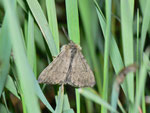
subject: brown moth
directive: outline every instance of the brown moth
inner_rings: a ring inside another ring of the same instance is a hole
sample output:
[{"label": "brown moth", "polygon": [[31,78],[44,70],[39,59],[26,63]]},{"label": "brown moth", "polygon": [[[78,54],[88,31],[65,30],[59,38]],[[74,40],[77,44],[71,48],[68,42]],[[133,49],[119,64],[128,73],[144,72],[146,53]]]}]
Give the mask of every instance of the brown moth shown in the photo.
[{"label": "brown moth", "polygon": [[38,79],[39,83],[56,84],[60,84],[58,85],[64,84],[68,84],[75,87],[93,87],[95,84],[95,80],[94,75],[81,52],[81,47],[77,45],[71,41],[68,45],[64,45],[61,50],[60,54],[54,59],[52,63],[47,66],[41,73]]}]

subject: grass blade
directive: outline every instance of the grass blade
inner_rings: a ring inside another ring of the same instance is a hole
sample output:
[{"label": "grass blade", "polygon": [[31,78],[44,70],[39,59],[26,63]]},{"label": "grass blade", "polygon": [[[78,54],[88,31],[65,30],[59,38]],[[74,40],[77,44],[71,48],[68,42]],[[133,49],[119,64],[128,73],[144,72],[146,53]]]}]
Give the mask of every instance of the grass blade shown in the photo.
[{"label": "grass blade", "polygon": [[62,84],[59,89],[59,92],[57,101],[57,105],[55,111],[55,113],[61,113],[63,109],[63,105],[64,93],[64,86]]},{"label": "grass blade", "polygon": [[112,94],[111,97],[111,104],[114,109],[117,109],[117,104],[119,99],[117,98],[119,98],[120,88],[121,83],[123,83],[123,81],[124,81],[127,74],[131,72],[136,72],[137,66],[138,65],[133,64],[131,65],[130,65],[121,70],[118,74],[113,84]]},{"label": "grass blade", "polygon": [[59,43],[59,39],[58,26],[57,19],[56,14],[57,16],[56,11],[55,4],[55,0],[46,0],[46,5],[48,17],[49,25],[54,39],[56,46],[56,47],[59,52],[59,46],[60,48]]},{"label": "grass blade", "polygon": [[36,88],[36,94],[46,107],[52,112],[54,112],[54,110],[48,102],[43,93],[36,79],[34,77],[35,90]]},{"label": "grass blade", "polygon": [[147,68],[146,67],[148,66],[149,60],[149,52],[150,52],[148,49],[148,53],[144,53],[144,55],[143,60],[144,60],[142,64],[141,65],[140,71],[139,76],[140,74],[139,81],[138,90],[136,94],[135,100],[134,113],[137,113],[138,112],[138,108],[140,105],[140,101],[141,103],[142,96],[144,92],[145,83],[146,83],[147,72]]},{"label": "grass blade", "polygon": [[8,74],[7,79],[5,86],[6,90],[7,89],[14,95],[19,99],[20,99],[20,96],[19,96],[15,85],[11,77],[10,77]]},{"label": "grass blade", "polygon": [[44,53],[46,52],[46,50],[44,40],[39,28],[38,27],[36,24],[34,28],[36,28],[34,30],[35,38],[35,42],[38,48]]},{"label": "grass blade", "polygon": [[[103,99],[107,101],[108,99],[108,87],[109,83],[108,85],[109,81],[108,83],[109,73],[108,74],[109,70],[108,72],[109,68],[109,43],[111,35],[111,7],[112,3],[111,5],[111,0],[106,0],[106,11],[105,9],[106,13],[106,33],[105,44],[104,59],[105,57],[104,62],[104,71],[103,86],[103,93],[102,95]],[[107,111],[102,105],[101,112],[103,113],[107,112]]]},{"label": "grass blade", "polygon": [[5,106],[4,105],[0,103],[0,113],[8,113]]},{"label": "grass blade", "polygon": [[[145,96],[145,92],[143,90],[142,99],[142,109],[143,113],[146,113],[146,107]],[[145,91],[145,88],[144,89]]]},{"label": "grass blade", "polygon": [[[24,48],[23,46],[22,36],[20,30],[21,32],[19,25],[16,13],[15,12],[15,8],[13,4],[12,5],[12,1],[8,0],[7,1],[3,0],[4,3],[6,14],[9,17],[7,18],[8,26],[9,36],[11,37],[11,41],[13,49],[14,59],[15,57],[15,62],[17,69],[18,74],[17,75],[22,92],[24,98],[25,108],[26,109],[28,113],[40,113],[39,105],[38,102],[37,97],[35,93],[35,88],[33,83],[34,83],[33,79],[34,75],[28,63],[27,58],[25,54]],[[31,102],[31,98],[32,96],[32,100]],[[29,84],[26,84],[27,83]]]},{"label": "grass blade", "polygon": [[[61,102],[63,102],[63,106],[62,106],[62,113],[68,113],[69,112],[69,113],[74,113],[74,111],[70,108],[69,100],[68,100],[68,97],[67,94],[64,95],[63,98],[60,96],[60,98],[62,98],[63,99],[63,101],[61,100]],[[58,104],[58,100],[56,96],[56,104]],[[61,91],[61,89],[59,91]],[[62,105],[62,103],[60,105]],[[70,112],[69,111],[70,111]]]},{"label": "grass blade", "polygon": [[7,113],[10,113],[8,107],[6,100],[6,96],[4,91],[2,94],[2,95],[4,102],[5,108],[6,106]]},{"label": "grass blade", "polygon": [[0,96],[1,98],[1,94],[3,90],[7,77],[9,70],[9,65],[10,67],[9,63],[9,60],[11,52],[11,45],[10,40],[8,34],[7,28],[7,24],[6,17],[5,17],[3,22],[2,27],[0,30]]},{"label": "grass blade", "polygon": [[22,8],[26,13],[27,11],[27,9],[25,4],[23,0],[17,0],[18,3]]},{"label": "grass blade", "polygon": [[[137,10],[137,39],[136,46],[137,44],[136,49],[136,64],[139,65],[139,10]],[[136,75],[136,91],[138,91],[137,88],[138,90],[138,86],[139,76],[139,70],[137,70]]]},{"label": "grass blade", "polygon": [[63,111],[65,111],[71,108],[70,107],[70,106],[67,94],[64,95],[63,107]]},{"label": "grass blade", "polygon": [[63,112],[64,113],[74,113],[73,109],[70,109]]},{"label": "grass blade", "polygon": [[[121,55],[118,48],[117,44],[113,36],[114,35],[110,35],[113,37],[110,39],[110,55],[111,61],[113,65],[114,69],[116,73],[120,73],[119,72],[124,66],[121,56]],[[106,37],[106,24],[104,16],[100,8],[95,0],[94,1],[98,17],[99,18],[99,22],[101,26],[103,33],[105,39]]]},{"label": "grass blade", "polygon": [[78,1],[76,0],[65,0],[66,6],[67,20],[68,31],[70,39],[74,41],[76,44],[80,44],[80,40],[79,27],[79,22],[78,7]]},{"label": "grass blade", "polygon": [[[126,66],[132,64],[133,64],[134,61],[133,56],[134,58],[133,53],[134,55],[133,48],[133,31],[132,27],[133,23],[133,19],[132,8],[130,7],[129,0],[125,0],[127,1],[121,1],[121,5],[120,3],[121,9],[121,25],[122,35],[123,45],[124,61]],[[131,102],[134,102],[134,84],[133,73],[130,74],[132,75],[127,76],[127,79],[126,79],[124,84],[123,85],[125,89],[126,87],[127,91],[126,90],[127,94],[126,96],[127,96]]]},{"label": "grass blade", "polygon": [[142,61],[142,57],[145,43],[147,31],[149,27],[150,17],[149,9],[150,3],[150,1],[148,0],[147,0],[145,5],[146,5],[144,10],[143,19],[142,28],[141,35],[140,46],[141,44],[140,51],[140,58]]},{"label": "grass blade", "polygon": [[[43,93],[36,79],[37,78],[34,78],[34,82],[36,89],[36,93],[37,95],[46,107],[52,112],[55,111],[53,109],[48,102]],[[42,51],[45,51],[44,41],[42,35],[40,31],[36,25],[33,26],[35,26],[34,29],[35,27],[34,32],[35,36],[35,40],[37,43],[39,47]],[[28,31],[27,33],[28,28],[27,30],[28,27],[26,27],[26,29],[25,34],[27,38],[28,36]],[[25,24],[26,26],[26,23]]]},{"label": "grass blade", "polygon": [[79,89],[80,94],[87,98],[88,99],[89,99],[94,102],[102,106],[115,113],[118,113],[113,107],[108,104],[105,100],[101,99],[101,97],[97,95],[85,88],[83,89]]},{"label": "grass blade", "polygon": [[76,103],[77,113],[80,113],[80,94],[78,90],[80,89],[75,89],[76,97]]},{"label": "grass blade", "polygon": [[36,77],[37,77],[37,73],[36,62],[36,52],[35,45],[34,36],[35,38],[34,33],[34,21],[32,16],[29,12],[28,14],[28,18],[29,16],[28,21],[28,28],[27,43],[27,54],[28,60],[31,66]]},{"label": "grass blade", "polygon": [[37,0],[26,0],[33,15],[41,30],[46,41],[49,48],[51,52],[52,56],[57,56],[58,54],[58,50],[57,50],[55,42],[54,42],[52,34],[49,28],[49,26],[42,10]]}]

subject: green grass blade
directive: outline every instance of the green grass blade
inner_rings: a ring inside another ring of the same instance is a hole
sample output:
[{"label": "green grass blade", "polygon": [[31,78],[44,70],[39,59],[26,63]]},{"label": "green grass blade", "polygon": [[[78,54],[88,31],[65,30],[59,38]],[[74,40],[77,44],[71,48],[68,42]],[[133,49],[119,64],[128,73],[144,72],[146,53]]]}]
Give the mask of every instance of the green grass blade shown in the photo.
[{"label": "green grass blade", "polygon": [[63,113],[74,113],[73,109],[70,108],[69,99],[68,101],[68,97],[65,93],[63,103]]},{"label": "green grass blade", "polygon": [[6,80],[9,70],[9,65],[10,67],[9,63],[9,60],[11,52],[11,45],[10,40],[8,34],[7,28],[7,24],[6,17],[5,17],[3,22],[2,27],[0,30],[0,96],[1,98],[1,94],[3,90]]},{"label": "green grass blade", "polygon": [[[25,46],[27,46],[28,34],[28,21],[26,20],[24,20],[24,32],[25,42]],[[28,16],[28,18],[29,18],[29,17]],[[27,51],[27,50],[26,49],[26,51]]]},{"label": "green grass blade", "polygon": [[63,112],[64,113],[74,113],[73,109],[70,109]]},{"label": "green grass blade", "polygon": [[[115,72],[118,73],[124,66],[121,56],[121,55],[118,48],[117,44],[113,36],[112,37],[110,40],[110,55],[111,61],[113,65]],[[99,18],[99,22],[101,26],[103,33],[105,39],[106,37],[106,25],[105,18],[103,14],[96,1],[94,0],[95,5],[98,17]]]},{"label": "green grass blade", "polygon": [[0,103],[0,113],[8,113],[5,106],[4,105]]},{"label": "green grass blade", "polygon": [[34,29],[35,27],[34,31],[35,33],[34,32],[35,36],[35,42],[38,48],[44,53],[46,53],[46,50],[44,40],[39,28],[38,27],[36,24],[35,26]]},{"label": "green grass blade", "polygon": [[[36,6],[33,6],[34,4],[32,0],[30,0],[32,1],[28,0],[28,3],[32,3],[28,5],[31,7],[31,10],[35,18],[40,27],[43,32],[46,33],[46,38],[48,42],[47,41],[49,48],[50,48],[52,44],[52,48],[54,52],[55,50],[57,54],[56,54],[51,51],[53,56],[56,56],[58,53],[59,48],[58,50],[57,50],[54,45],[55,45],[54,41],[50,41],[50,39],[48,39],[53,37],[49,37],[51,34],[49,30],[49,28],[47,22],[43,13],[40,6],[36,0],[35,2]],[[42,101],[51,112],[54,112],[53,108],[50,105],[43,94],[41,89],[40,89],[39,85],[36,80],[35,78],[35,80],[36,92],[41,101]],[[42,37],[40,33],[39,34],[39,30],[35,24],[35,40],[42,51],[45,52],[45,47],[43,46],[44,44],[43,40],[39,38],[41,38]],[[42,30],[47,29],[44,31]],[[38,8],[38,10],[35,9]],[[43,24],[46,23],[45,25]]]},{"label": "green grass blade", "polygon": [[131,65],[127,67],[126,67],[119,72],[113,84],[113,87],[111,95],[111,104],[114,109],[117,109],[117,105],[119,98],[120,88],[121,82],[122,84],[125,79],[128,73],[135,72],[137,68],[137,65],[133,64],[135,65]]},{"label": "green grass blade", "polygon": [[78,7],[78,1],[76,0],[65,0],[66,6],[67,20],[68,31],[70,39],[74,41],[76,44],[80,44],[80,39],[79,26],[79,22]]},{"label": "green grass blade", "polygon": [[[94,112],[93,103],[91,100],[85,100],[86,107],[87,109],[87,113],[93,113]],[[99,106],[98,105],[98,107],[99,107]],[[100,110],[100,109],[99,108],[99,110]]]},{"label": "green grass blade", "polygon": [[150,0],[147,0],[145,5],[146,5],[144,10],[143,19],[142,28],[141,35],[140,46],[141,44],[140,51],[140,58],[142,61],[142,56],[144,48],[146,37],[147,31],[149,27],[150,17],[149,8],[150,4]]},{"label": "green grass blade", "polygon": [[52,56],[56,56],[58,55],[58,51],[56,47],[56,44],[55,43],[51,32],[47,21],[42,10],[40,5],[37,0],[26,0],[33,15],[41,30],[41,33],[42,31],[44,37],[51,52]]},{"label": "green grass blade", "polygon": [[70,106],[67,94],[64,95],[63,107],[63,111],[70,109]]},{"label": "green grass blade", "polygon": [[[142,109],[143,113],[146,113],[146,107],[145,96],[145,92],[143,90],[142,99]],[[145,91],[145,88],[144,89]]]},{"label": "green grass blade", "polygon": [[[125,0],[127,1],[121,1],[121,5],[120,3],[121,9],[121,23],[122,37],[123,45],[124,61],[126,66],[132,64],[133,64],[134,61],[133,56],[134,58],[133,53],[134,53],[133,50],[133,26],[132,28],[133,23],[132,16],[133,18],[132,12],[132,8],[130,7],[129,0]],[[134,103],[134,84],[133,73],[130,74],[132,75],[127,76],[127,79],[125,81],[126,84],[122,84],[125,86],[123,87],[127,89],[127,95],[126,95],[132,103],[133,101]]]},{"label": "green grass blade", "polygon": [[36,60],[36,54],[35,41],[34,36],[35,38],[34,33],[34,21],[32,16],[31,13],[28,13],[28,18],[29,16],[28,21],[28,33],[26,39],[27,37],[27,55],[29,63],[31,66],[36,77],[37,77],[37,73]]},{"label": "green grass blade", "polygon": [[62,84],[59,89],[59,93],[57,99],[57,105],[55,111],[55,113],[61,113],[63,109],[63,105],[64,93],[64,86]]},{"label": "green grass blade", "polygon": [[[139,8],[137,11],[137,39],[136,46],[137,44],[136,49],[136,64],[139,65],[140,64],[139,61],[140,61],[139,58],[139,32],[140,34],[139,29],[139,24],[140,26],[139,19]],[[136,73],[136,94],[138,90],[139,78],[139,70],[137,70]]]},{"label": "green grass blade", "polygon": [[[15,60],[15,62],[17,69],[18,74],[17,75],[19,82],[18,82],[21,88],[21,89],[24,99],[25,106],[28,113],[40,113],[40,111],[37,97],[35,93],[34,80],[33,81],[34,75],[28,63],[26,55],[24,50],[21,32],[20,32],[21,30],[19,26],[18,19],[16,13],[15,8],[11,2],[10,0],[4,1],[4,3],[6,14],[8,17],[7,19],[9,35],[11,37],[11,41],[13,49],[13,53]],[[31,102],[31,98],[32,96],[32,100]]]},{"label": "green grass blade", "polygon": [[147,0],[139,0],[139,2],[142,13],[143,14],[145,9],[146,3]]},{"label": "green grass blade", "polygon": [[89,99],[94,102],[102,106],[115,113],[118,113],[115,109],[104,100],[98,95],[89,90],[85,88],[83,89],[79,89],[80,94],[87,98],[88,99]]},{"label": "green grass blade", "polygon": [[7,113],[10,113],[8,107],[6,100],[6,96],[4,91],[2,94],[2,95],[5,107],[6,107]]},{"label": "green grass blade", "polygon": [[111,105],[115,110],[117,108],[117,104],[120,91],[120,88],[119,83],[118,85],[116,80],[113,85],[111,96]]},{"label": "green grass blade", "polygon": [[6,85],[5,83],[5,88],[8,90],[19,99],[20,99],[20,96],[19,96],[15,85],[11,77],[8,75],[7,78]]},{"label": "green grass blade", "polygon": [[138,108],[140,105],[140,101],[141,103],[142,96],[144,92],[145,83],[146,83],[147,72],[147,68],[146,67],[148,66],[149,60],[149,50],[147,55],[147,53],[144,53],[144,54],[143,60],[145,61],[142,62],[139,75],[140,75],[139,80],[138,90],[136,94],[135,100],[134,113],[137,113],[138,112]]},{"label": "green grass blade", "polygon": [[17,0],[18,3],[22,8],[26,13],[27,11],[27,9],[25,4],[23,0]]},{"label": "green grass blade", "polygon": [[54,110],[48,102],[41,89],[36,79],[34,77],[34,82],[36,89],[36,94],[46,107],[52,112],[54,112]]},{"label": "green grass blade", "polygon": [[[64,96],[62,94],[63,98],[60,96],[59,98],[62,98],[63,99],[63,101],[61,100],[63,102],[62,113],[68,113],[68,112],[70,113],[74,113],[74,111],[70,108],[69,100],[68,100],[68,97],[66,93]],[[58,104],[58,99],[57,98],[58,98],[58,96],[56,97],[56,104]],[[61,89],[59,91],[61,91]],[[61,105],[62,105],[62,102]],[[59,102],[60,103],[60,102]],[[57,106],[58,107],[58,106]],[[55,111],[56,112],[56,111]],[[70,111],[70,112],[69,112]]]},{"label": "green grass blade", "polygon": [[[106,35],[105,42],[105,46],[104,50],[105,48],[104,55],[104,71],[103,86],[103,93],[102,95],[103,99],[107,101],[108,99],[108,87],[109,83],[108,85],[109,81],[108,83],[109,77],[109,72],[108,74],[109,70],[108,72],[109,68],[109,45],[111,34],[111,7],[112,3],[111,5],[111,0],[107,0],[105,1],[106,7],[106,11],[105,9],[106,13]],[[102,113],[106,113],[107,111],[102,105],[101,111]]]},{"label": "green grass blade", "polygon": [[134,12],[134,2],[135,4],[134,0],[130,0],[128,1],[130,8],[132,18],[133,20]]},{"label": "green grass blade", "polygon": [[80,113],[80,94],[78,90],[80,89],[75,89],[76,97],[76,103],[77,113]]},{"label": "green grass blade", "polygon": [[56,11],[55,4],[55,0],[46,0],[46,5],[48,17],[49,25],[54,39],[56,46],[56,47],[59,52],[59,46],[60,48],[59,43],[59,37],[58,26],[57,19],[56,14],[57,16]]}]

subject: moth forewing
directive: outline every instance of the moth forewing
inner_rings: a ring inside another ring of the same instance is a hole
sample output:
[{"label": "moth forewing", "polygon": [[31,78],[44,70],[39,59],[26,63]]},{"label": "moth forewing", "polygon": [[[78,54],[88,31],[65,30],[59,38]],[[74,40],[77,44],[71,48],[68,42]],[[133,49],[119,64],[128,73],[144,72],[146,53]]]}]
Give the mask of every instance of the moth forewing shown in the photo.
[{"label": "moth forewing", "polygon": [[92,71],[84,58],[84,57],[81,52],[81,47],[77,45],[72,42],[69,43],[69,44],[62,47],[61,52],[54,60],[50,65],[46,67],[40,75],[39,77],[39,81],[40,83],[57,84],[69,84],[76,87],[93,87],[95,84],[95,80],[94,75]]},{"label": "moth forewing", "polygon": [[65,45],[58,56],[52,61],[54,62],[50,62],[52,63],[48,65],[41,73],[38,79],[38,80],[40,83],[55,84],[60,84],[64,83],[66,76],[67,70],[69,66],[69,61],[70,55],[71,55],[69,51],[68,46]]},{"label": "moth forewing", "polygon": [[80,87],[93,87],[95,84],[95,80],[94,75],[89,66],[84,58],[84,57],[79,49],[78,48],[77,52],[74,57],[72,64],[72,70],[69,75],[67,79],[68,84],[69,84],[73,86]]}]

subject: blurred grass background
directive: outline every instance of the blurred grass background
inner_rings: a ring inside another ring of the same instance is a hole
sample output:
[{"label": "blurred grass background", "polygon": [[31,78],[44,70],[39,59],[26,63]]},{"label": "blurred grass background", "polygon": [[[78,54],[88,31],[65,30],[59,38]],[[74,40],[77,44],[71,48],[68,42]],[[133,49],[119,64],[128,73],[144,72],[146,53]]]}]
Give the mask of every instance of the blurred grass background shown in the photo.
[{"label": "blurred grass background", "polygon": [[[150,40],[149,37],[150,29],[149,25],[150,17],[149,8],[150,4],[150,0],[71,0],[4,0],[0,0],[0,113],[52,113],[105,113],[109,112],[114,113],[150,113],[150,98],[149,79],[150,63],[149,56],[150,52],[149,45]],[[62,29],[63,26],[65,28],[71,40],[82,47],[82,52],[94,73],[96,81],[96,85],[92,88],[76,88],[69,86],[65,86],[38,84],[37,79],[41,71],[59,54],[61,46],[69,43],[69,42]],[[129,73],[122,84],[118,84],[119,89],[114,86],[118,83],[116,77],[123,68],[135,62],[138,66],[136,73]]]}]

